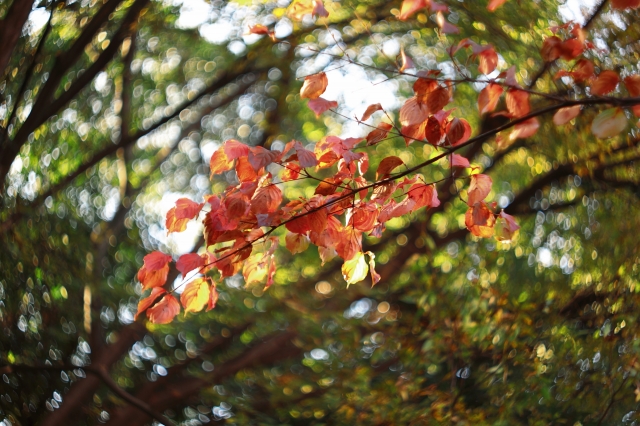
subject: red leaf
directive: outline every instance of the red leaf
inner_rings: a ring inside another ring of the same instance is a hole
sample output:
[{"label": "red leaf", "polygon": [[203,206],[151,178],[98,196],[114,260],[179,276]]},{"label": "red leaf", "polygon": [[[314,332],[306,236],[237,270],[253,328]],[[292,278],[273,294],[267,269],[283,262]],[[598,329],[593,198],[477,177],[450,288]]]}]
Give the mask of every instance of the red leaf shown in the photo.
[{"label": "red leaf", "polygon": [[640,7],[640,0],[612,0],[611,3],[611,7],[614,9],[620,10],[629,9],[634,9]]},{"label": "red leaf", "polygon": [[200,268],[205,265],[205,259],[201,256],[195,253],[188,253],[181,256],[176,263],[176,267],[181,273],[183,277],[187,275],[187,273]]},{"label": "red leaf", "polygon": [[487,197],[491,190],[492,180],[489,176],[482,174],[471,175],[470,185],[468,191],[468,198],[467,205],[472,206],[479,202],[481,202]]},{"label": "red leaf", "polygon": [[450,161],[452,167],[457,167],[466,168],[470,167],[470,165],[469,160],[462,156],[454,153]]},{"label": "red leaf", "polygon": [[372,230],[374,226],[377,219],[379,213],[378,209],[375,205],[369,204],[362,204],[355,208],[351,216],[348,224],[356,229],[364,232],[368,232]]},{"label": "red leaf", "polygon": [[558,36],[552,36],[545,39],[542,46],[541,50],[541,54],[542,58],[545,62],[552,62],[560,57],[560,45],[562,41]]},{"label": "red leaf", "polygon": [[328,101],[322,98],[316,98],[318,99],[313,99],[308,102],[308,106],[315,114],[317,118],[323,113],[328,110],[334,108],[338,108],[338,103],[335,101]]},{"label": "red leaf", "polygon": [[592,95],[598,96],[605,95],[613,91],[617,86],[620,80],[618,74],[614,71],[608,70],[600,73],[590,87]]},{"label": "red leaf", "polygon": [[490,238],[494,233],[495,217],[484,202],[478,202],[468,209],[465,215],[465,225],[473,235],[484,238]]},{"label": "red leaf", "polygon": [[422,122],[420,123],[414,124],[402,127],[401,132],[406,142],[407,146],[416,140],[421,140],[425,138],[425,130],[426,122]]},{"label": "red leaf", "polygon": [[490,0],[489,4],[487,5],[487,9],[492,12],[493,12],[498,8],[502,6],[506,1],[507,0]]},{"label": "red leaf", "polygon": [[507,91],[506,98],[506,105],[511,117],[517,118],[522,117],[529,114],[530,110],[529,97],[529,93],[521,90],[511,88]]},{"label": "red leaf", "polygon": [[325,91],[328,84],[328,80],[326,74],[323,72],[316,74],[305,77],[303,85],[301,89],[300,94],[301,99],[316,99],[320,97]]},{"label": "red leaf", "polygon": [[180,304],[174,296],[170,294],[166,294],[157,304],[147,310],[147,316],[152,323],[159,324],[166,324],[171,322],[180,311]]},{"label": "red leaf", "polygon": [[465,142],[470,138],[471,134],[471,127],[469,123],[464,119],[455,118],[448,124],[447,135],[447,140],[452,146],[456,146]]},{"label": "red leaf", "polygon": [[251,34],[264,35],[269,35],[270,33],[269,29],[265,26],[261,24],[255,24],[257,25],[253,25],[249,26],[249,31]]},{"label": "red leaf", "polygon": [[559,109],[554,115],[553,120],[554,124],[559,125],[563,125],[568,123],[579,115],[581,108],[580,104],[573,106]]},{"label": "red leaf", "polygon": [[248,160],[250,164],[256,172],[274,162],[279,160],[281,153],[280,151],[272,151],[264,148],[260,146],[256,146],[251,148],[248,155]]},{"label": "red leaf", "polygon": [[247,214],[249,207],[249,200],[244,194],[236,192],[229,195],[224,199],[224,204],[226,211],[227,216],[232,220],[237,220],[241,218]]},{"label": "red leaf", "polygon": [[246,145],[236,140],[232,139],[226,141],[223,146],[224,151],[229,160],[232,160],[247,156],[249,152],[249,147]]},{"label": "red leaf", "polygon": [[593,76],[595,72],[595,68],[594,64],[590,61],[586,59],[580,59],[573,68],[570,75],[576,83],[584,82]]},{"label": "red leaf", "polygon": [[366,138],[367,142],[367,146],[374,145],[383,140],[387,137],[389,132],[393,127],[393,125],[388,123],[380,123],[377,128],[369,133]]},{"label": "red leaf", "polygon": [[367,107],[360,121],[365,121],[369,119],[372,115],[374,113],[377,111],[383,110],[383,109],[380,103],[376,103],[378,104],[373,104]]},{"label": "red leaf", "polygon": [[427,0],[403,0],[403,1],[398,19],[402,21],[406,20],[419,10],[427,6]]},{"label": "red leaf", "polygon": [[156,287],[152,289],[152,290],[149,296],[140,300],[138,304],[138,309],[134,317],[134,320],[137,320],[137,318],[159,299],[159,296],[167,292],[161,287]]},{"label": "red leaf", "polygon": [[173,259],[168,255],[158,251],[154,251],[144,257],[144,262],[143,266],[138,273],[138,279],[141,283],[144,291],[150,288],[163,286],[165,284],[169,270],[169,262]]},{"label": "red leaf", "polygon": [[434,145],[438,145],[441,141],[444,134],[444,130],[439,120],[435,116],[431,116],[427,119],[424,131],[425,137],[430,144]]},{"label": "red leaf", "polygon": [[400,53],[397,59],[399,63],[398,71],[401,73],[408,69],[416,68],[411,58],[404,52],[404,48],[402,47],[401,46]]},{"label": "red leaf", "polygon": [[[640,97],[640,75],[630,75],[625,78],[624,81],[625,86],[632,97]],[[632,106],[632,111],[636,117],[640,117],[640,105]]]},{"label": "red leaf", "polygon": [[219,297],[219,292],[218,294],[216,286],[213,282],[210,289],[210,294],[209,299],[207,303],[207,307],[206,311],[209,311],[215,308],[217,301]]},{"label": "red leaf", "polygon": [[378,169],[376,173],[376,179],[383,179],[389,176],[390,172],[397,167],[405,163],[397,156],[391,156],[383,159],[380,163]]},{"label": "red leaf", "polygon": [[415,93],[417,102],[421,104],[426,103],[429,95],[435,90],[440,87],[439,86],[436,80],[429,78],[420,78],[413,84],[413,89]]},{"label": "red leaf", "polygon": [[297,155],[300,166],[304,168],[309,167],[315,167],[318,163],[317,159],[314,153],[304,148],[300,142],[296,141],[294,145]]}]

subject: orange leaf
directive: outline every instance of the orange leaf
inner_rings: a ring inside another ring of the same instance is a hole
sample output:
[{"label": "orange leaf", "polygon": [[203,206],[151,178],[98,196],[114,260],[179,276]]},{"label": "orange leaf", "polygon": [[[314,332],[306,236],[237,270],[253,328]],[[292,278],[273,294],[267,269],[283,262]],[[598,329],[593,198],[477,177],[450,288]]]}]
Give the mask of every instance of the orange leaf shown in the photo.
[{"label": "orange leaf", "polygon": [[529,114],[530,110],[529,97],[529,93],[521,90],[511,88],[507,91],[506,98],[506,102],[507,108],[509,112],[512,117],[517,118],[522,117]]},{"label": "orange leaf", "polygon": [[217,302],[219,297],[219,292],[218,294],[216,286],[213,282],[210,289],[209,298],[209,299],[207,303],[207,307],[206,311],[209,311],[215,308]]},{"label": "orange leaf", "polygon": [[586,59],[580,59],[573,68],[572,72],[570,74],[574,81],[578,83],[585,81],[593,76],[595,72],[595,68],[593,63]]},{"label": "orange leaf", "polygon": [[484,50],[478,54],[479,66],[478,68],[481,73],[486,75],[492,73],[496,69],[498,62],[498,56],[493,48],[489,48]]},{"label": "orange leaf", "polygon": [[289,162],[284,165],[285,169],[282,175],[282,180],[286,182],[287,181],[295,180],[298,179],[301,169],[300,165],[296,163]]},{"label": "orange leaf", "polygon": [[257,180],[258,176],[255,170],[249,162],[248,157],[241,157],[237,160],[235,169],[239,182],[253,182]]},{"label": "orange leaf", "polygon": [[163,286],[165,284],[169,270],[169,262],[173,259],[168,255],[158,251],[154,251],[144,257],[144,262],[143,266],[138,273],[138,279],[141,283],[144,291],[150,288]]},{"label": "orange leaf", "polygon": [[255,192],[251,200],[251,211],[255,214],[262,214],[275,212],[282,201],[282,192],[277,186],[271,183],[270,179],[271,175],[269,174],[262,178],[258,188]]},{"label": "orange leaf", "polygon": [[201,210],[204,204],[200,204],[186,198],[182,198],[176,201],[176,206],[167,212],[165,224],[169,233],[174,232],[181,232],[185,230],[188,222],[196,217]]},{"label": "orange leaf", "polygon": [[408,99],[401,108],[399,114],[399,120],[403,127],[404,126],[421,123],[426,120],[429,115],[429,107],[425,104],[420,104],[418,101],[416,96],[415,96]]},{"label": "orange leaf", "polygon": [[468,198],[467,205],[472,206],[483,201],[487,197],[491,190],[492,183],[492,179],[487,175],[481,174],[471,175],[470,185],[468,191]]},{"label": "orange leaf", "polygon": [[420,78],[413,84],[413,89],[416,95],[416,99],[418,103],[422,104],[426,103],[428,96],[435,90],[439,87],[436,80],[429,78]]},{"label": "orange leaf", "polygon": [[448,90],[442,87],[437,87],[427,98],[427,105],[430,113],[434,114],[441,110],[449,103],[450,99],[450,95]]},{"label": "orange leaf", "polygon": [[554,124],[559,125],[563,125],[568,123],[579,115],[581,108],[580,104],[575,106],[567,107],[559,109],[554,115],[553,120]]},{"label": "orange leaf", "polygon": [[226,211],[226,215],[232,220],[237,220],[241,218],[246,215],[249,207],[249,202],[248,197],[241,193],[237,192],[227,196],[224,200],[224,203]]},{"label": "orange leaf", "polygon": [[376,173],[376,179],[380,178],[383,179],[389,176],[390,172],[397,167],[405,163],[397,156],[390,156],[383,159],[380,163]]},{"label": "orange leaf", "polygon": [[421,140],[425,138],[425,128],[426,122],[422,122],[420,123],[414,124],[402,127],[401,132],[404,138],[407,145],[411,144],[414,140]]},{"label": "orange leaf", "polygon": [[437,196],[437,191],[434,185],[428,185],[419,183],[413,185],[408,192],[408,196],[415,201],[414,210],[423,207],[437,207],[441,204]]},{"label": "orange leaf", "polygon": [[200,312],[209,301],[210,293],[209,284],[207,278],[201,277],[189,282],[185,287],[180,297],[180,300],[185,310],[185,313],[190,312]]},{"label": "orange leaf", "polygon": [[316,99],[320,97],[325,91],[328,84],[328,80],[326,74],[323,72],[316,74],[305,77],[303,85],[301,89],[300,94],[301,99]]},{"label": "orange leaf", "polygon": [[238,158],[247,156],[249,152],[249,147],[246,145],[234,139],[230,139],[225,142],[223,146],[226,156],[231,160],[238,159]]},{"label": "orange leaf", "polygon": [[427,0],[404,0],[401,6],[400,14],[398,15],[398,19],[402,21],[406,20],[419,10],[427,6]]},{"label": "orange leaf", "polygon": [[404,72],[405,70],[415,68],[415,66],[411,58],[404,52],[404,48],[402,46],[401,49],[400,54],[399,54],[397,59],[399,63],[399,65],[398,69],[400,73]]},{"label": "orange leaf", "polygon": [[177,299],[172,294],[166,294],[161,300],[152,307],[147,310],[147,316],[152,323],[159,324],[166,324],[171,322],[180,311],[180,305]]},{"label": "orange leaf", "polygon": [[346,226],[339,234],[339,239],[336,244],[336,250],[339,256],[345,260],[352,259],[362,248],[362,232],[352,227]]},{"label": "orange leaf", "polygon": [[338,103],[335,101],[329,101],[322,98],[316,98],[318,99],[313,99],[308,102],[308,106],[315,114],[317,118],[323,113],[328,110],[334,108],[338,108]]},{"label": "orange leaf", "polygon": [[478,108],[481,114],[483,114],[494,111],[498,103],[500,97],[503,92],[503,88],[498,84],[493,83],[489,83],[480,93],[478,99]]},{"label": "orange leaf", "polygon": [[159,299],[160,295],[167,293],[162,287],[156,287],[152,289],[152,290],[149,296],[140,300],[138,304],[138,309],[134,317],[134,320],[137,320],[137,318]]},{"label": "orange leaf", "polygon": [[205,265],[205,259],[201,256],[195,253],[188,253],[181,256],[176,263],[176,267],[181,273],[183,277],[186,276],[187,273],[200,268]]},{"label": "orange leaf", "polygon": [[597,96],[605,95],[613,91],[617,86],[620,80],[618,74],[614,71],[608,70],[602,72],[597,76],[595,81],[590,86],[591,90],[591,94]]},{"label": "orange leaf", "polygon": [[381,279],[381,277],[375,270],[375,254],[369,251],[365,253],[369,256],[369,270],[371,274],[372,283],[372,287],[378,283]]},{"label": "orange leaf", "polygon": [[389,123],[380,123],[377,128],[372,131],[368,134],[366,138],[367,142],[366,146],[374,145],[387,138],[389,132],[393,127],[393,125]]},{"label": "orange leaf", "polygon": [[487,9],[492,12],[493,12],[498,8],[502,6],[506,1],[507,0],[490,0],[489,4],[487,5]]},{"label": "orange leaf", "polygon": [[210,167],[211,177],[218,174],[231,170],[233,166],[233,161],[228,158],[223,148],[221,147],[215,151],[210,160]]},{"label": "orange leaf", "polygon": [[308,248],[309,244],[309,238],[305,235],[297,233],[287,233],[285,237],[286,248],[293,254],[304,252]]},{"label": "orange leaf", "polygon": [[478,202],[467,210],[465,217],[465,225],[473,235],[484,238],[490,238],[494,233],[495,217],[484,202]]},{"label": "orange leaf", "polygon": [[255,24],[257,25],[253,25],[249,26],[249,32],[252,34],[262,35],[266,35],[270,34],[270,33],[269,29],[265,26],[261,24]]},{"label": "orange leaf", "polygon": [[365,232],[369,232],[374,226],[378,216],[379,212],[375,205],[369,204],[362,204],[355,208],[351,216],[348,224],[352,226],[356,229]]},{"label": "orange leaf", "polygon": [[373,104],[367,107],[360,121],[365,121],[369,119],[372,115],[374,113],[377,111],[383,110],[383,109],[380,103],[376,103],[378,104]]}]

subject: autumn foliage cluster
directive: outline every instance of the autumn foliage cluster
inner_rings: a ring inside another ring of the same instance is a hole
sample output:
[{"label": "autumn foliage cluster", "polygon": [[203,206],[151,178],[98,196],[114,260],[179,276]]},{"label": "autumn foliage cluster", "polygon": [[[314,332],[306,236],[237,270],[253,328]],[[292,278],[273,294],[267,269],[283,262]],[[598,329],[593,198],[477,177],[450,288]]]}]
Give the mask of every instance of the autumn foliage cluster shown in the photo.
[{"label": "autumn foliage cluster", "polygon": [[[476,237],[510,240],[519,228],[514,219],[487,200],[492,188],[492,180],[455,151],[482,139],[483,134],[472,137],[474,132],[467,120],[457,116],[454,108],[447,109],[459,84],[480,83],[484,85],[477,98],[478,113],[506,116],[507,124],[491,131],[500,146],[534,135],[540,127],[539,116],[552,111],[554,125],[565,125],[579,116],[584,105],[606,105],[592,123],[592,133],[601,139],[620,134],[628,125],[627,108],[640,117],[640,75],[620,76],[615,70],[599,70],[582,54],[595,47],[585,30],[575,23],[549,28],[552,34],[543,41],[541,55],[546,62],[562,61],[563,69],[554,76],[582,88],[583,97],[569,99],[536,91],[519,83],[516,65],[498,70],[500,59],[494,47],[465,39],[450,48],[449,55],[454,64],[464,57],[477,63],[477,75],[458,69],[456,79],[442,78],[438,70],[416,70],[412,60],[402,51],[393,72],[415,79],[412,95],[399,110],[397,122],[378,104],[371,105],[357,122],[371,130],[364,138],[323,137],[313,149],[293,139],[281,151],[249,146],[235,140],[227,140],[212,156],[210,161],[211,177],[232,171],[238,179],[222,193],[210,195],[201,203],[181,198],[166,216],[167,232],[184,232],[189,221],[201,218],[206,242],[204,254],[187,253],[177,260],[176,267],[184,278],[180,301],[165,287],[172,257],[157,251],[147,255],[137,276],[144,289],[152,292],[139,302],[138,315],[144,312],[153,323],[169,323],[184,307],[185,313],[214,308],[217,300],[216,281],[242,272],[247,285],[265,281],[268,288],[273,282],[277,266],[275,252],[281,242],[293,254],[305,251],[310,244],[317,246],[320,259],[324,263],[337,256],[343,260],[342,273],[347,284],[359,283],[370,274],[373,285],[381,279],[375,269],[375,254],[363,250],[363,234],[381,238],[388,220],[440,205],[435,182],[428,181],[418,171],[439,161],[446,162],[449,172],[446,180],[463,182],[459,200],[467,204],[465,226]],[[420,143],[435,146],[439,153],[419,164],[406,164],[397,155],[383,158],[375,171],[370,171],[367,148],[400,136],[407,144]],[[327,75],[323,72],[305,77],[299,97],[308,100],[308,107],[317,115],[335,111],[338,103],[321,98],[328,85]],[[424,7],[436,14],[440,32],[454,35],[459,30],[444,18],[449,8],[432,0],[405,0],[397,19],[405,20]],[[299,0],[289,6],[289,17],[298,20],[309,14],[322,18],[329,14],[320,0]],[[302,179],[316,181],[315,194],[310,198],[284,199],[282,187]],[[273,29],[257,24],[249,29],[250,33],[275,37]],[[614,9],[638,8],[640,1],[612,1]],[[540,110],[532,110],[530,100],[533,96],[547,102]],[[487,8],[494,10],[505,2],[492,0]],[[380,119],[376,125],[368,124],[372,118]],[[274,231],[286,229],[283,235]]]}]

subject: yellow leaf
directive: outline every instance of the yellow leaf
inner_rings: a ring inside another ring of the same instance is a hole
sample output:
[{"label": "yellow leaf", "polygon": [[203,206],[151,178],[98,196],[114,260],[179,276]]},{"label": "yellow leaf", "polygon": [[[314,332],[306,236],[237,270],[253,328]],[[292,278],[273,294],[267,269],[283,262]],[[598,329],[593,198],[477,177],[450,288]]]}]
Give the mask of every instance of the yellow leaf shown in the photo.
[{"label": "yellow leaf", "polygon": [[190,312],[200,312],[209,301],[210,291],[209,284],[206,278],[197,278],[186,285],[186,286],[180,298],[182,304],[185,310],[185,313]]},{"label": "yellow leaf", "polygon": [[364,253],[358,252],[353,258],[349,260],[344,262],[342,269],[343,276],[348,285],[357,283],[365,279],[367,275],[369,268],[365,259]]}]

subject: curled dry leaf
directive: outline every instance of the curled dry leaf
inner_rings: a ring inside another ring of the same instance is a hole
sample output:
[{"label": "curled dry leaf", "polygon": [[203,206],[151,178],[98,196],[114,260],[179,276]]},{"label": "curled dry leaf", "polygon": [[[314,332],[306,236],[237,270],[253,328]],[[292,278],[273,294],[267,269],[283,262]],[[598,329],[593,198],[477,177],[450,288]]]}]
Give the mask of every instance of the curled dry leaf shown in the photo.
[{"label": "curled dry leaf", "polygon": [[316,74],[305,77],[303,85],[300,92],[300,97],[303,99],[316,99],[320,97],[325,91],[328,84],[328,80],[326,74],[323,72]]},{"label": "curled dry leaf", "polygon": [[373,114],[374,113],[383,109],[380,103],[376,103],[378,104],[373,104],[368,106],[363,115],[360,121],[365,121],[369,119]]},{"label": "curled dry leaf", "polygon": [[553,120],[554,124],[559,125],[563,125],[568,123],[579,115],[581,109],[581,105],[574,105],[574,106],[562,108],[557,111],[554,115]]},{"label": "curled dry leaf", "polygon": [[598,114],[592,123],[592,132],[596,137],[604,139],[615,136],[622,132],[627,127],[627,118],[624,112],[621,108],[611,108],[605,110]]},{"label": "curled dry leaf", "polygon": [[165,225],[169,233],[174,232],[181,232],[185,230],[188,222],[197,217],[204,205],[203,203],[198,203],[186,198],[182,198],[176,201],[176,206],[171,209],[167,212]]},{"label": "curled dry leaf", "polygon": [[614,71],[608,70],[600,73],[590,87],[592,95],[599,96],[605,95],[613,91],[617,86],[619,82],[619,75]]},{"label": "curled dry leaf", "polygon": [[397,59],[399,64],[398,67],[399,72],[404,72],[405,70],[415,68],[415,66],[412,60],[405,52],[403,47],[401,47],[400,54],[399,54]]}]

